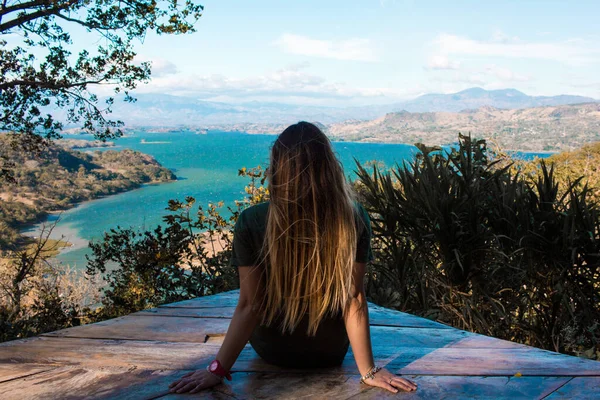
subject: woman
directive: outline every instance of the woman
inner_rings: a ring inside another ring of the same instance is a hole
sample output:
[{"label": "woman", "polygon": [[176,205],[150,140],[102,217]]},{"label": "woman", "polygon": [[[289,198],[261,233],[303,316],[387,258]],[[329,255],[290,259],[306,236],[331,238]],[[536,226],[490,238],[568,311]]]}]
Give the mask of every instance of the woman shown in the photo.
[{"label": "woman", "polygon": [[351,344],[362,383],[383,388],[392,392],[417,390],[415,384],[375,365],[371,347],[367,305],[363,285],[366,263],[371,259],[369,218],[363,208],[353,200],[353,195],[328,139],[314,124],[300,122],[287,128],[277,139],[272,148],[268,173],[270,201],[250,207],[241,213],[234,229],[232,265],[239,267],[240,297],[225,339],[215,359],[206,369],[191,372],[169,386],[173,393],[194,393],[219,383],[225,378],[232,380],[229,371],[248,340],[259,355],[267,362],[284,367],[307,368],[340,366]]}]

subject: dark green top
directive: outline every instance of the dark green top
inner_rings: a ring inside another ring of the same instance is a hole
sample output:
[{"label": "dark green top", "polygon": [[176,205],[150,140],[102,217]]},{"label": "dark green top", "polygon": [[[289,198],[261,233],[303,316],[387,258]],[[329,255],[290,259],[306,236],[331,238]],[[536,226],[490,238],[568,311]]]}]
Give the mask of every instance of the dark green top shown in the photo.
[{"label": "dark green top", "polygon": [[[256,327],[251,337],[250,342],[255,351],[264,359],[270,363],[285,367],[307,368],[314,367],[329,367],[341,364],[348,349],[349,342],[341,313],[324,318],[319,327],[315,336],[310,337],[306,334],[308,323],[306,316],[292,334],[282,334],[277,326],[266,326],[260,325]],[[267,214],[269,202],[265,202],[248,208],[241,212],[234,228],[234,234],[231,266],[253,266],[259,263],[260,252],[265,235]],[[370,243],[371,231],[369,216],[362,206],[356,202],[358,241],[355,261],[365,263],[373,259]]]},{"label": "dark green top", "polygon": [[[233,250],[230,262],[232,266],[252,266],[258,263],[260,250],[262,247],[266,231],[266,221],[269,201],[249,207],[241,212],[235,225],[234,230]],[[357,252],[355,261],[365,263],[373,259],[370,243],[371,233],[370,220],[368,214],[361,204],[356,202],[357,214],[360,218],[357,222],[358,237]]]}]

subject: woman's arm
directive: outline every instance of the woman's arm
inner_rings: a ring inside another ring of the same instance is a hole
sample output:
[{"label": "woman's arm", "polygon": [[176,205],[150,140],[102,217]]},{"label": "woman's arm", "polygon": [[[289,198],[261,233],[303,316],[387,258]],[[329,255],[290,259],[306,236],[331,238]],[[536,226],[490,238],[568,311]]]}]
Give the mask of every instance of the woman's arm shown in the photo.
[{"label": "woman's arm", "polygon": [[[249,339],[259,319],[256,306],[260,300],[260,272],[259,267],[238,267],[240,283],[240,294],[238,303],[234,313],[223,343],[216,357],[226,371],[230,370]],[[222,380],[203,369],[186,374],[177,381],[173,382],[169,387],[171,392],[182,393],[188,392],[193,393],[214,386]]]},{"label": "woman's arm", "polygon": [[260,297],[260,271],[259,267],[239,267],[240,289],[240,294],[238,304],[234,313],[223,343],[216,357],[224,368],[228,371],[232,368],[239,355],[247,343],[259,320],[258,307],[262,298]]},{"label": "woman's arm", "polygon": [[[357,366],[362,377],[369,372],[375,365],[372,351],[369,322],[368,308],[364,286],[364,277],[366,269],[366,263],[355,263],[353,275],[353,292],[349,303],[344,314],[345,325]],[[381,387],[395,393],[400,389],[406,391],[416,390],[417,386],[413,382],[395,375],[383,368],[371,378],[364,380],[366,384]]]}]

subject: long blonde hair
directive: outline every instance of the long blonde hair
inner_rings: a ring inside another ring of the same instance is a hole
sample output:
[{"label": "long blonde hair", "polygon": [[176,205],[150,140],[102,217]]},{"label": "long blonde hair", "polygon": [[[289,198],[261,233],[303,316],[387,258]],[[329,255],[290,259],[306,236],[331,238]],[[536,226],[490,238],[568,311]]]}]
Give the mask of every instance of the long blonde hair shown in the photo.
[{"label": "long blonde hair", "polygon": [[281,320],[281,332],[293,332],[303,317],[308,316],[308,335],[314,335],[323,318],[345,309],[351,291],[353,266],[357,245],[356,210],[351,189],[345,178],[341,164],[336,158],[330,142],[317,126],[306,122],[300,122],[289,127],[278,137],[272,148],[268,173],[270,197],[264,245],[262,251],[266,267],[265,294],[263,305],[263,323],[269,325],[276,320]]}]

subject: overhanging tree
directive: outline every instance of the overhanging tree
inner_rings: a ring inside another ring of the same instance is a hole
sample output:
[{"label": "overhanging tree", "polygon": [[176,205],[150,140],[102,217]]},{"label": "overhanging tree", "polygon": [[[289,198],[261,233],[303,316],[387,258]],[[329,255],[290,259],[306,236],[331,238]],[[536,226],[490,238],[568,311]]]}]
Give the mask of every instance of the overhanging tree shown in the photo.
[{"label": "overhanging tree", "polygon": [[[138,83],[149,80],[151,70],[149,62],[135,63],[135,41],[143,41],[148,31],[160,34],[180,34],[193,32],[195,24],[201,15],[203,7],[191,0],[182,1],[174,0],[161,1],[149,0],[0,0],[0,130],[18,133],[18,142],[26,151],[35,152],[44,148],[48,141],[58,138],[65,122],[84,128],[98,139],[103,140],[120,136],[123,123],[106,117],[115,100],[112,96],[102,102],[89,90],[90,86],[101,84],[110,85],[115,94],[123,94],[126,101],[134,101],[129,93]],[[77,26],[98,37],[98,47],[93,50],[86,49],[73,54],[74,44],[69,30]],[[0,150],[0,180],[10,178],[10,161]],[[57,119],[52,113],[59,109],[64,110],[64,118]]]}]

